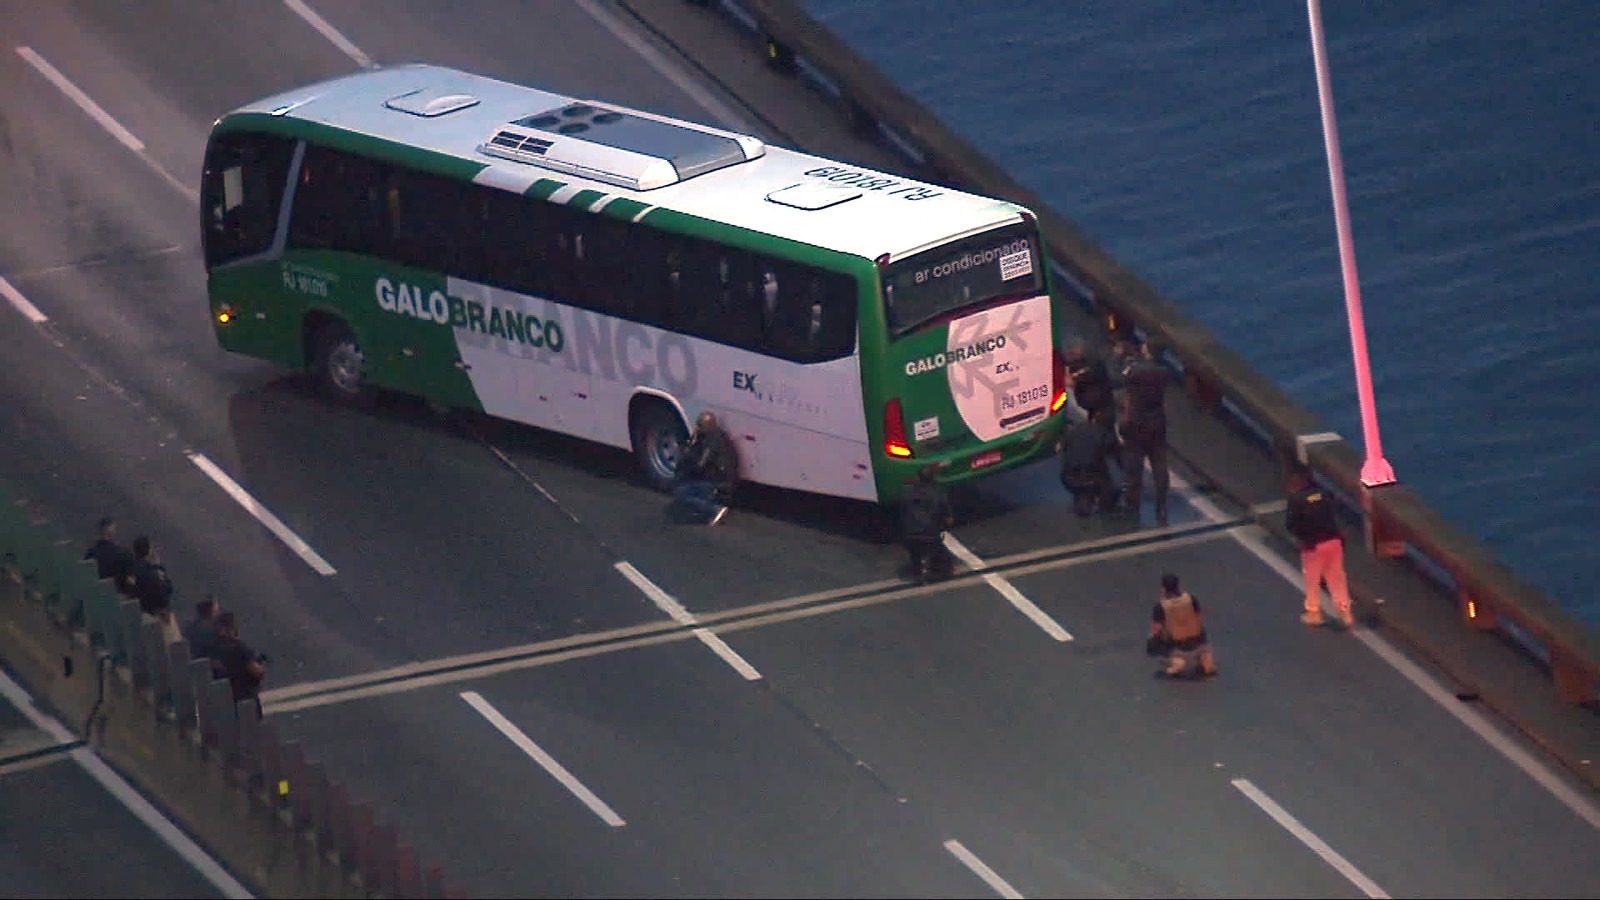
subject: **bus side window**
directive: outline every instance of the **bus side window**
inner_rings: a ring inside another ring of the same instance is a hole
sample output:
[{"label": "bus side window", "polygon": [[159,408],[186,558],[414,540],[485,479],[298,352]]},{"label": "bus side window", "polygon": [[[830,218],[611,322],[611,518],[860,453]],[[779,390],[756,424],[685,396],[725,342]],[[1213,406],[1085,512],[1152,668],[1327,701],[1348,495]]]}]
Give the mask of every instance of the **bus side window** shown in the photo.
[{"label": "bus side window", "polygon": [[412,266],[463,277],[476,277],[481,269],[482,237],[473,218],[467,185],[434,175],[396,167],[391,173],[386,199],[391,247],[395,259]]},{"label": "bus side window", "polygon": [[737,346],[754,348],[759,345],[763,334],[762,322],[763,312],[759,270],[764,265],[746,251],[723,247],[719,260],[720,285],[716,296],[717,308],[708,337]]},{"label": "bus side window", "polygon": [[855,307],[852,282],[849,278],[809,267],[780,266],[775,273],[777,299],[774,316],[767,331],[767,346],[773,354],[800,361],[820,361],[848,355],[855,347]]},{"label": "bus side window", "polygon": [[628,227],[624,247],[624,258],[629,261],[623,272],[623,293],[627,316],[647,324],[660,325],[668,321],[671,300],[681,279],[681,257],[672,238],[647,225],[635,224]]},{"label": "bus side window", "polygon": [[582,268],[588,252],[578,219],[582,214],[562,206],[541,203],[529,205],[534,213],[527,238],[541,250],[547,263],[546,274],[552,298],[568,304],[582,302]]},{"label": "bus side window", "polygon": [[294,144],[292,139],[268,135],[241,133],[219,137],[208,150],[202,184],[202,207],[205,211],[204,249],[207,266],[213,266],[270,249],[275,235]]},{"label": "bus side window", "polygon": [[582,250],[578,268],[579,293],[576,298],[579,305],[609,314],[627,315],[627,258],[625,254],[626,225],[619,220],[589,214],[577,223],[575,235]]},{"label": "bus side window", "polygon": [[697,239],[677,238],[675,249],[679,263],[669,275],[669,311],[668,327],[699,336],[710,337],[715,333],[722,285],[724,261],[717,246]]},{"label": "bus side window", "polygon": [[547,224],[542,218],[543,204],[497,188],[478,186],[474,208],[477,218],[476,233],[483,235],[482,256],[482,281],[507,290],[532,296],[549,297],[550,290]]},{"label": "bus side window", "polygon": [[809,285],[810,302],[809,307],[808,337],[815,359],[822,360],[839,358],[854,352],[856,345],[856,303],[855,282],[849,277],[817,269],[813,274]]},{"label": "bus side window", "polygon": [[293,246],[338,250],[387,256],[390,229],[386,207],[386,171],[382,164],[316,145],[308,145],[300,172],[300,181],[290,222],[290,241]]}]

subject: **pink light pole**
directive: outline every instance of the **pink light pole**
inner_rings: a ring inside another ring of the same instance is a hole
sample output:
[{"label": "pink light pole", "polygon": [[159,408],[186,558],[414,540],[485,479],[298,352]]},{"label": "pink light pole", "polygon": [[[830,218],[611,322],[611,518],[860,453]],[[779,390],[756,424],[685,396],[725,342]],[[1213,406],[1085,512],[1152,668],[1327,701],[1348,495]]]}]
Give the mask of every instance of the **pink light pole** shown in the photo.
[{"label": "pink light pole", "polygon": [[1359,283],[1347,207],[1344,179],[1329,79],[1319,0],[1307,0],[1323,129],[1337,230],[1347,314],[1365,449],[1365,458],[1360,474],[1361,483],[1369,487],[1394,483],[1396,479],[1392,468],[1382,453],[1360,298]]}]

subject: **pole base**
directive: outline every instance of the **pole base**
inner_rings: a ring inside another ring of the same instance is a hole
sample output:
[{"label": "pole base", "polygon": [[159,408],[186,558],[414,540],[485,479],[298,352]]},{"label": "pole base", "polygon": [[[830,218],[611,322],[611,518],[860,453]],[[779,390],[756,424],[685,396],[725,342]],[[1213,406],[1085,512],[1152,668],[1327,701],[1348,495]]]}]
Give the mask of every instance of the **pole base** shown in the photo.
[{"label": "pole base", "polygon": [[1375,487],[1395,483],[1396,479],[1393,469],[1385,459],[1379,456],[1369,456],[1363,464],[1360,474],[1360,480],[1365,487]]}]

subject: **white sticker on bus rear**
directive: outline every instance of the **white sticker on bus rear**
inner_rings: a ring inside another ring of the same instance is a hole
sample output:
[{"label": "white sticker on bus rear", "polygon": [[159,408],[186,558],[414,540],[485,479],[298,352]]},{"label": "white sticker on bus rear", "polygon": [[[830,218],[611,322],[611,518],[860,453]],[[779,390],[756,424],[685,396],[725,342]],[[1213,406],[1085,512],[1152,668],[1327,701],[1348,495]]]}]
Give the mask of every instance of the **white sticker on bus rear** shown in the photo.
[{"label": "white sticker on bus rear", "polygon": [[1043,420],[1049,412],[1052,358],[1050,302],[1046,294],[953,320],[949,327],[947,342],[951,348],[984,345],[986,352],[948,361],[944,366],[955,405],[968,429],[980,440],[989,441]]},{"label": "white sticker on bus rear", "polygon": [[1030,247],[1024,245],[1022,249],[1016,252],[1000,256],[999,261],[1001,280],[1006,281],[1032,274],[1033,270]]},{"label": "white sticker on bus rear", "polygon": [[925,441],[939,436],[940,432],[938,416],[933,416],[918,420],[914,424],[914,438],[918,441]]}]

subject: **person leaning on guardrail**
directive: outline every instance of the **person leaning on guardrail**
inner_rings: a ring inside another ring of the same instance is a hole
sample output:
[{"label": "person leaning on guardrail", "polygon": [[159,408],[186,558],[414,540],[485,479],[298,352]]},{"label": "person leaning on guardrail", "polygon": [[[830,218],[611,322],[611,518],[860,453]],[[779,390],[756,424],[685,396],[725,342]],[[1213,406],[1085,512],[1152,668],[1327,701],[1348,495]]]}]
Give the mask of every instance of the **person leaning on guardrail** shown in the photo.
[{"label": "person leaning on guardrail", "polygon": [[117,523],[113,517],[105,516],[97,524],[97,537],[94,543],[86,549],[82,559],[95,561],[97,566],[97,577],[101,579],[111,579],[117,591],[125,594],[129,592],[128,573],[133,561],[132,553],[116,541]]},{"label": "person leaning on guardrail", "polygon": [[163,637],[167,643],[174,643],[182,637],[172,609],[173,585],[157,549],[146,535],[139,535],[133,542],[133,558],[129,571],[133,597],[138,600],[142,611],[160,623]]},{"label": "person leaning on guardrail", "polygon": [[217,632],[215,641],[216,659],[229,680],[235,705],[244,700],[253,700],[257,718],[262,716],[259,698],[260,688],[265,676],[267,657],[257,652],[240,638],[235,615],[230,610],[218,614],[216,624]]},{"label": "person leaning on guardrail", "polygon": [[219,676],[225,674],[219,671],[222,665],[218,659],[216,646],[218,635],[217,620],[220,608],[213,594],[196,603],[194,618],[184,626],[184,637],[188,645],[191,659],[206,659],[211,661],[214,672]]},{"label": "person leaning on guardrail", "polygon": [[1316,484],[1308,467],[1296,464],[1289,473],[1286,527],[1299,542],[1305,593],[1304,610],[1300,621],[1315,628],[1324,624],[1320,597],[1322,585],[1325,581],[1339,618],[1347,629],[1353,625],[1353,616],[1345,569],[1343,539],[1336,518],[1332,498]]}]

